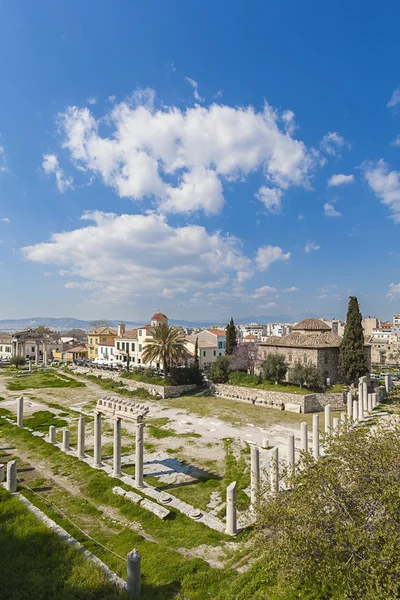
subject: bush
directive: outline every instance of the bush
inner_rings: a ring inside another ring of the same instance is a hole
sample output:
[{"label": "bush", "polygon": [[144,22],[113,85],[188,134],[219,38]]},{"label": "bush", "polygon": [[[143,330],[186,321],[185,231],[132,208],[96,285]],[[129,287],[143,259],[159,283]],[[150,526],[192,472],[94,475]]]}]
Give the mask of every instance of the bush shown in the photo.
[{"label": "bush", "polygon": [[229,384],[233,385],[246,386],[250,386],[259,385],[262,381],[261,376],[253,375],[239,371],[229,372]]},{"label": "bush", "polygon": [[285,357],[281,354],[277,353],[270,353],[267,357],[263,362],[261,366],[265,378],[270,381],[277,383],[282,380],[285,376],[287,371],[287,366],[285,361]]},{"label": "bush", "polygon": [[223,356],[218,358],[212,367],[209,376],[210,380],[214,383],[226,383],[228,380],[231,367],[231,357]]},{"label": "bush", "polygon": [[19,366],[24,366],[26,362],[25,358],[21,356],[15,356],[10,359],[10,365],[14,366],[18,369]]},{"label": "bush", "polygon": [[172,367],[169,374],[166,378],[165,385],[185,385],[194,384],[199,386],[204,383],[203,375],[198,365],[196,363],[183,367]]}]

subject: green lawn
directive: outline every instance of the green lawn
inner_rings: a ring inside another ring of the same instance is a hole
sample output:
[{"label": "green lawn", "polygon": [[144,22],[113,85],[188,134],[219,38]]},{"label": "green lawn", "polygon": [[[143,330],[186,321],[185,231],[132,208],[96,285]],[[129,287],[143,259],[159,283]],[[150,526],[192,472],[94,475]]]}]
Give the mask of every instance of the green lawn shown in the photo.
[{"label": "green lawn", "polygon": [[165,381],[163,377],[151,376],[144,374],[133,372],[128,372],[130,373],[125,372],[120,375],[124,378],[146,383],[151,384],[163,386],[165,385]]},{"label": "green lawn", "polygon": [[30,389],[53,388],[72,388],[85,387],[85,383],[71,378],[63,374],[52,371],[39,371],[30,375],[19,378],[13,378],[8,384],[8,389],[12,391],[16,391]]},{"label": "green lawn", "polygon": [[232,385],[256,389],[297,394],[304,395],[315,392],[320,390],[303,387],[294,384],[281,381],[280,383],[276,384],[273,382],[265,380],[260,381],[257,376],[239,372],[232,372],[229,376],[228,385]]}]

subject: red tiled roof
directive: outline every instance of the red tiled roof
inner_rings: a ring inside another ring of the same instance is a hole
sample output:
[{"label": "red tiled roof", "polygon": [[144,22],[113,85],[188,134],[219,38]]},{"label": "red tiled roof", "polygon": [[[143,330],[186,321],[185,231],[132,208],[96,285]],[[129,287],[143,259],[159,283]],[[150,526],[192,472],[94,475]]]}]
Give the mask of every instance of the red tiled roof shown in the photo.
[{"label": "red tiled roof", "polygon": [[156,313],[151,317],[152,320],[163,319],[168,319],[168,317],[164,314],[160,312]]},{"label": "red tiled roof", "polygon": [[208,329],[205,331],[207,331],[215,335],[220,336],[224,336],[225,338],[226,334],[225,331],[217,329]]}]

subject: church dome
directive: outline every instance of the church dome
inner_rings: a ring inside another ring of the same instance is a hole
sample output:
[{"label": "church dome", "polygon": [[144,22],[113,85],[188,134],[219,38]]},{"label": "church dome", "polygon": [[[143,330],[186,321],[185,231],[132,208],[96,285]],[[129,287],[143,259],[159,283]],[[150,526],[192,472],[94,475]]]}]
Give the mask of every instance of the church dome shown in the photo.
[{"label": "church dome", "polygon": [[303,320],[298,323],[293,327],[292,331],[296,331],[315,332],[331,331],[331,328],[323,321],[319,319],[313,318],[308,318]]},{"label": "church dome", "polygon": [[163,319],[164,320],[168,320],[168,317],[164,314],[160,312],[156,313],[151,317],[151,320],[159,320]]}]

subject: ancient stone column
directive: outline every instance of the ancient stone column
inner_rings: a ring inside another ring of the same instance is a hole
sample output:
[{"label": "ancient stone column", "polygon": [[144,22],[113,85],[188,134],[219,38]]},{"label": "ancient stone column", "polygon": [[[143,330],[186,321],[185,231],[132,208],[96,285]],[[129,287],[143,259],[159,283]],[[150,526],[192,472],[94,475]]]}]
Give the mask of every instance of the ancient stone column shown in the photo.
[{"label": "ancient stone column", "polygon": [[121,464],[121,418],[115,418],[114,423],[114,437],[113,460],[113,477],[122,477]]},{"label": "ancient stone column", "polygon": [[253,506],[256,504],[258,495],[260,479],[260,471],[259,448],[256,446],[251,446],[251,486],[250,484],[251,492],[251,505]]},{"label": "ancient stone column", "polygon": [[30,358],[28,362],[29,368],[29,372],[32,372],[32,361]]},{"label": "ancient stone column", "polygon": [[21,397],[17,398],[17,424],[19,427],[23,427],[23,419],[24,401],[24,397]]},{"label": "ancient stone column", "polygon": [[101,436],[101,413],[95,410],[94,417],[94,461],[93,466],[96,468],[102,468]]},{"label": "ancient stone column", "polygon": [[348,391],[347,394],[347,415],[350,423],[352,420],[352,410],[353,404],[352,395],[351,391]]},{"label": "ancient stone column", "polygon": [[5,473],[5,466],[2,462],[0,465],[0,483],[1,485],[4,481]]},{"label": "ancient stone column", "polygon": [[360,378],[359,380],[358,391],[358,405],[359,403],[359,406],[363,399],[363,383],[362,379],[364,378]]},{"label": "ancient stone column", "polygon": [[236,535],[237,531],[236,506],[236,482],[232,482],[227,488],[226,495],[226,533],[229,535]]},{"label": "ancient stone column", "polygon": [[70,432],[68,428],[63,428],[62,447],[62,451],[67,452],[70,450],[70,444],[69,446],[70,438]]},{"label": "ancient stone column", "polygon": [[39,363],[39,351],[37,341],[35,344],[35,365],[37,366]]},{"label": "ancient stone column", "polygon": [[143,487],[143,446],[144,442],[143,435],[144,423],[138,422],[136,426],[136,447],[135,470],[135,483],[136,487]]},{"label": "ancient stone column", "polygon": [[12,460],[7,463],[7,472],[6,489],[11,493],[13,493],[17,491],[17,464],[16,460]]},{"label": "ancient stone column", "polygon": [[306,422],[302,422],[301,425],[301,451],[308,452],[308,425]]},{"label": "ancient stone column", "polygon": [[358,421],[358,401],[354,400],[356,401],[353,401],[353,423],[357,423]]},{"label": "ancient stone column", "polygon": [[384,375],[385,387],[387,393],[389,393],[391,391],[392,387],[391,375],[388,373]]},{"label": "ancient stone column", "polygon": [[289,434],[288,437],[288,451],[287,458],[288,468],[288,472],[289,476],[293,476],[295,473],[295,437],[293,434]]},{"label": "ancient stone column", "polygon": [[363,411],[364,413],[367,412],[368,408],[368,385],[366,381],[364,382],[363,383]]},{"label": "ancient stone column", "polygon": [[271,492],[273,495],[277,495],[279,491],[279,451],[277,446],[272,451],[271,455],[270,470],[270,482]]},{"label": "ancient stone column", "polygon": [[269,439],[267,438],[263,438],[262,441],[262,447],[263,449],[267,449],[269,446]]},{"label": "ancient stone column", "polygon": [[325,434],[330,435],[331,433],[331,407],[329,404],[325,406],[324,412],[325,430]]},{"label": "ancient stone column", "polygon": [[48,365],[48,356],[47,351],[48,350],[44,349],[43,356],[43,365],[46,366]]},{"label": "ancient stone column", "polygon": [[342,424],[346,424],[347,420],[348,420],[347,418],[347,414],[345,412],[341,412],[340,415],[340,420]]},{"label": "ancient stone column", "polygon": [[374,409],[377,405],[377,395],[375,391],[373,394],[372,392],[372,409]]},{"label": "ancient stone column", "polygon": [[77,450],[78,458],[85,458],[85,417],[82,415],[80,415],[78,423],[78,445]]},{"label": "ancient stone column", "polygon": [[367,407],[368,413],[371,413],[372,411],[372,393],[369,393],[367,399]]},{"label": "ancient stone column", "polygon": [[314,459],[318,459],[320,453],[319,450],[319,415],[314,413],[313,418],[312,440],[313,454]]},{"label": "ancient stone column", "polygon": [[[338,435],[339,433],[339,429],[340,421],[338,417],[334,417],[333,420],[333,432],[332,430],[333,435]],[[344,415],[345,415],[345,413],[341,413]]]},{"label": "ancient stone column", "polygon": [[362,394],[361,398],[358,399],[358,421],[361,422],[364,420],[364,398]]},{"label": "ancient stone column", "polygon": [[128,596],[132,600],[140,600],[141,592],[141,583],[140,579],[141,563],[141,559],[139,554],[137,550],[133,549],[127,556],[127,575],[126,588]]},{"label": "ancient stone column", "polygon": [[53,444],[57,443],[56,442],[56,428],[54,425],[50,425],[52,426],[49,426],[49,442]]}]

